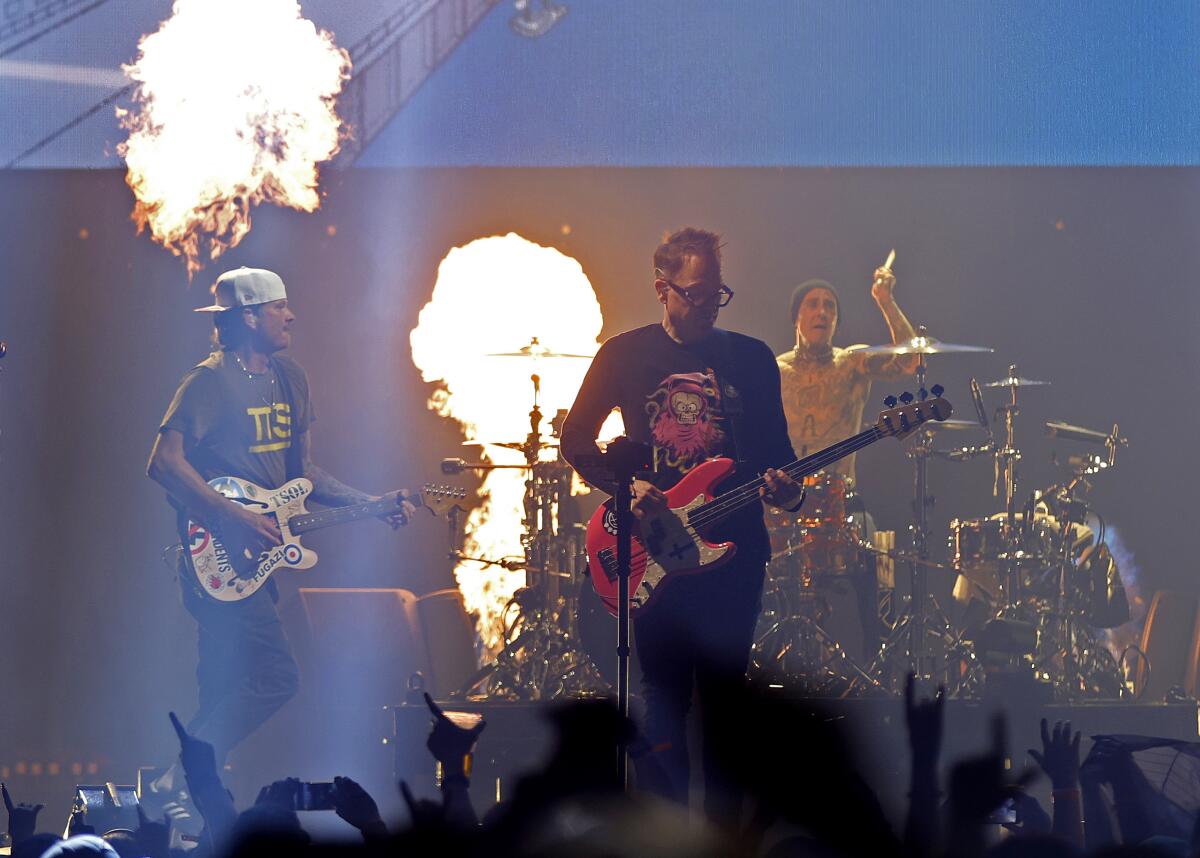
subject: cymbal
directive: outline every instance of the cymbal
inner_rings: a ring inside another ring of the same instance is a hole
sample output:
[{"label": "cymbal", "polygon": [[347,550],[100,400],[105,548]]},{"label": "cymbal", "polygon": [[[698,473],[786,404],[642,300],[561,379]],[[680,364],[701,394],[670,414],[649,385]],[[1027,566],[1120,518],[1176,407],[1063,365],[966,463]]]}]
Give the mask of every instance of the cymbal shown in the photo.
[{"label": "cymbal", "polygon": [[912,355],[912,354],[925,355],[955,353],[989,353],[995,350],[989,347],[947,343],[926,335],[920,335],[899,343],[876,346],[870,346],[854,350],[869,354]]},{"label": "cymbal", "polygon": [[921,425],[924,430],[944,431],[985,431],[983,426],[978,422],[974,420],[951,419],[941,421],[931,420]]},{"label": "cymbal", "polygon": [[981,385],[988,388],[1011,387],[1044,386],[1048,386],[1052,383],[1050,381],[1033,380],[1010,375],[1010,376]]},{"label": "cymbal", "polygon": [[537,337],[533,337],[529,344],[514,352],[496,353],[488,353],[488,356],[516,357],[534,359],[566,358],[585,359],[591,359],[594,355],[555,352],[540,344]]},{"label": "cymbal", "polygon": [[[473,440],[463,441],[460,446],[495,446],[515,450],[525,450],[526,442],[480,440]],[[543,448],[551,448],[560,446],[558,439],[550,439],[548,440],[542,440],[540,446]]]},{"label": "cymbal", "polygon": [[[921,425],[920,429],[927,431],[970,431],[974,430],[983,431],[983,427],[975,420],[952,419],[954,418],[941,421],[930,420]],[[868,429],[873,428],[874,424],[864,424],[864,429]]]}]

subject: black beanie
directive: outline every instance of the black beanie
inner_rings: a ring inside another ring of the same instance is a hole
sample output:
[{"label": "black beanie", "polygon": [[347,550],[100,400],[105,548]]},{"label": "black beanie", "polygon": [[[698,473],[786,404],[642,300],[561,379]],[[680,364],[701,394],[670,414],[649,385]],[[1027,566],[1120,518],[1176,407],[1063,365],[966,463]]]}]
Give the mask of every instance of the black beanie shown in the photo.
[{"label": "black beanie", "polygon": [[800,306],[807,294],[813,290],[819,288],[828,290],[833,296],[838,313],[839,321],[841,316],[840,309],[840,299],[836,290],[830,283],[822,279],[810,279],[797,286],[792,294],[790,306],[790,317],[791,323],[794,327]]}]

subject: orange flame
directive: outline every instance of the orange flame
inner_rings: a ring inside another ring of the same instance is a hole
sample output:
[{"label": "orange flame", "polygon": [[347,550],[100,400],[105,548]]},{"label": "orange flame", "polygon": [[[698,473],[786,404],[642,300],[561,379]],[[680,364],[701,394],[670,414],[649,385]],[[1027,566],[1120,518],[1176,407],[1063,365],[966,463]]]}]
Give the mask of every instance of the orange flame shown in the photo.
[{"label": "orange flame", "polygon": [[311,213],[319,206],[317,164],[335,156],[345,133],[334,108],[334,100],[351,73],[349,54],[334,44],[332,35],[303,18],[296,0],[175,0],[172,16],[154,33],[142,37],[136,62],[122,68],[135,85],[133,110],[117,110],[123,127],[131,133],[117,149],[127,165],[126,181],[137,199],[132,215],[140,232],[148,227],[153,238],[186,261],[189,278],[202,267],[202,253],[214,260],[245,237],[251,227],[251,208],[265,201]]},{"label": "orange flame", "polygon": [[[559,358],[537,360],[490,355],[518,351],[536,337],[542,347],[561,353],[594,354],[603,320],[593,289],[579,262],[555,249],[543,247],[512,233],[480,239],[451,250],[440,264],[432,298],[422,310],[410,338],[413,359],[424,380],[440,384],[427,406],[461,424],[468,438],[489,441],[524,441],[530,429],[528,415],[532,405],[532,373],[540,378],[540,409],[547,420],[572,402],[589,364],[587,360]],[[468,516],[465,554],[497,560],[522,555],[521,539],[526,473],[521,470],[490,470],[479,492],[480,503]],[[494,653],[504,642],[503,611],[517,589],[525,585],[525,573],[464,560],[453,571],[486,651]],[[485,453],[498,464],[520,464],[525,460],[519,452],[488,446]],[[620,434],[607,425],[602,433]]]}]

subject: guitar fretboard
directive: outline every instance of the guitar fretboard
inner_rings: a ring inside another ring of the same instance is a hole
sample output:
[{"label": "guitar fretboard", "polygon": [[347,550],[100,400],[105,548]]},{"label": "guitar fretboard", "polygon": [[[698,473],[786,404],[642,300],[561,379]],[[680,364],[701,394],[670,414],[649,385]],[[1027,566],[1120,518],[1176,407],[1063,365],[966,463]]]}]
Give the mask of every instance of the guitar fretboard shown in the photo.
[{"label": "guitar fretboard", "polygon": [[347,523],[365,518],[385,515],[399,508],[399,497],[392,495],[379,500],[357,505],[333,508],[294,516],[287,521],[292,534],[298,534],[330,526]]}]

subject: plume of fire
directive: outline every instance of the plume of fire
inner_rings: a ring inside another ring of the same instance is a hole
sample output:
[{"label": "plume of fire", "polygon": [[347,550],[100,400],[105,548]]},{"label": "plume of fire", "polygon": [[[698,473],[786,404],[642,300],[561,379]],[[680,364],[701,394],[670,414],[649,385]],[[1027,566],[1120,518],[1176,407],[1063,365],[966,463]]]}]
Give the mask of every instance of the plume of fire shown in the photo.
[{"label": "plume of fire", "polygon": [[[594,354],[603,319],[591,284],[577,260],[512,233],[479,239],[450,250],[440,265],[431,300],[426,304],[410,337],[412,357],[424,380],[440,385],[427,404],[431,409],[460,423],[468,439],[491,441],[523,441],[530,431],[529,416],[533,399],[532,373],[539,375],[543,433],[549,433],[548,419],[573,402],[589,362],[569,358],[536,360],[488,355],[518,351],[536,337],[542,347],[561,353]],[[522,555],[521,539],[526,474],[520,470],[490,470],[479,491],[480,503],[467,518],[465,554],[497,560]],[[503,644],[503,612],[516,590],[525,585],[525,572],[463,560],[453,571],[468,610],[475,615],[480,642],[492,654]],[[519,452],[488,446],[484,453],[498,464],[519,464],[525,460]],[[602,431],[602,437],[621,433],[611,420]]]},{"label": "plume of fire", "polygon": [[127,166],[126,181],[137,199],[132,215],[140,232],[147,227],[155,240],[185,259],[189,277],[202,266],[201,255],[214,259],[239,243],[251,229],[251,208],[265,201],[311,213],[319,206],[317,165],[335,155],[345,134],[333,103],[351,71],[349,53],[335,45],[332,35],[303,17],[297,0],[176,0],[171,17],[155,32],[141,37],[136,61],[122,68],[135,85],[132,110],[117,110],[129,138],[117,147]]}]

